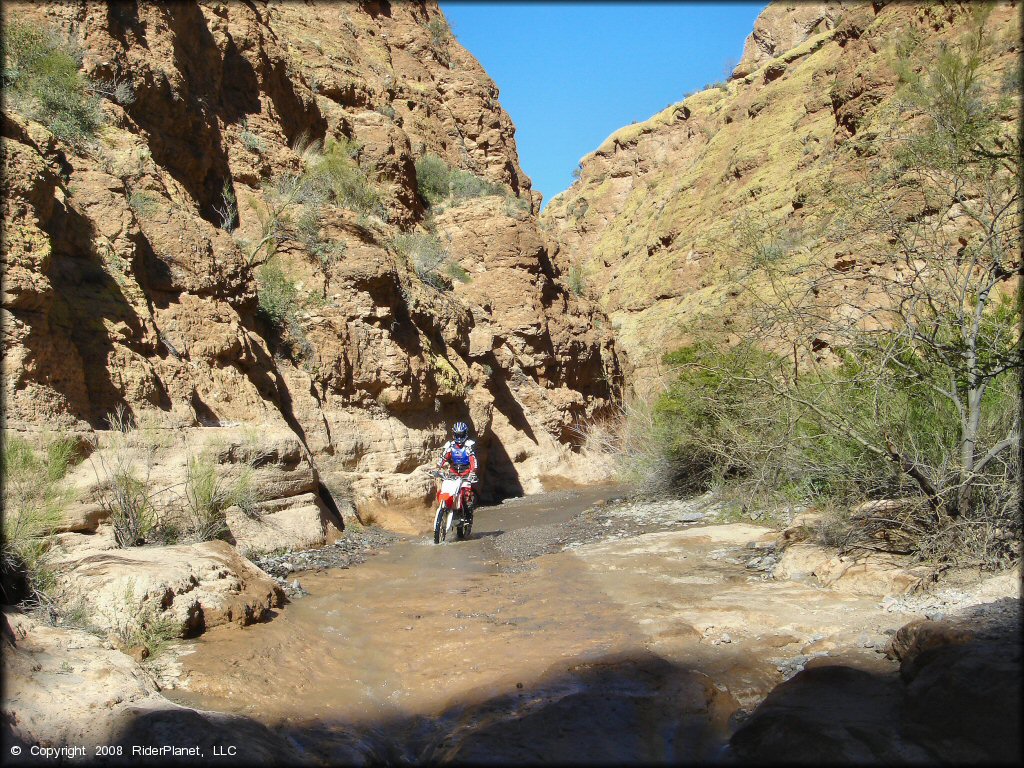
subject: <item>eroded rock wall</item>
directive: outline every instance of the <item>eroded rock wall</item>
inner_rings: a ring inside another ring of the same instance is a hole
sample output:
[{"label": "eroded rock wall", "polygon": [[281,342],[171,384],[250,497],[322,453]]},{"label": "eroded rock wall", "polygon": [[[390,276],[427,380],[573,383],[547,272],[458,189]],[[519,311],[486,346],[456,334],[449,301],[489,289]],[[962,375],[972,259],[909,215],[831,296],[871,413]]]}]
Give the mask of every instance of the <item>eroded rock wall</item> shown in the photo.
[{"label": "eroded rock wall", "polygon": [[[9,108],[4,114],[4,428],[27,434],[62,428],[89,434],[109,428],[109,415],[123,408],[129,420],[164,427],[220,429],[250,426],[274,435],[286,430],[298,438],[321,492],[387,519],[391,510],[422,509],[432,485],[417,469],[435,457],[452,420],[471,419],[484,461],[482,492],[490,498],[538,490],[548,474],[586,481],[588,469],[573,451],[571,426],[610,405],[622,381],[609,328],[594,305],[571,296],[549,258],[534,216],[540,202],[518,162],[512,122],[500,106],[496,85],[453,37],[435,3],[8,4],[6,19],[51,28],[79,42],[90,81],[127,85],[132,97],[103,99],[106,123],[94,141],[74,148],[55,139],[45,127]],[[322,236],[344,254],[326,269],[297,238],[280,238],[275,258],[298,292],[297,334],[306,340],[299,356],[257,312],[259,274],[252,250],[266,232],[269,187],[302,171],[306,146],[348,140],[382,203],[372,216],[327,203],[321,213]],[[429,152],[504,188],[506,194],[452,202],[430,219],[417,192],[415,161]],[[471,279],[445,291],[424,283],[395,243],[400,232],[423,231],[430,225]],[[224,226],[225,190],[237,199],[237,226]],[[392,515],[394,526],[416,527],[420,523]]]},{"label": "eroded rock wall", "polygon": [[[964,3],[924,4],[868,2],[812,3],[774,2],[760,15],[731,79],[691,95],[644,122],[621,128],[581,161],[580,177],[569,189],[552,199],[541,218],[557,267],[578,270],[587,292],[610,316],[617,343],[635,366],[638,385],[658,380],[661,356],[701,335],[733,344],[743,332],[741,317],[758,285],[769,284],[764,272],[751,269],[751,256],[737,246],[736,220],[774,223],[786,248],[858,276],[878,267],[852,237],[823,237],[828,197],[864,179],[887,141],[887,128],[899,115],[896,47],[901,39],[918,39],[924,47],[955,42],[969,27],[973,7]],[[1009,2],[995,4],[985,26],[992,38],[984,60],[985,98],[995,104],[1003,93],[1013,93],[1020,48],[1019,5]],[[1008,135],[1017,131],[1019,101],[1003,113]],[[836,297],[821,296],[821,305],[827,308]],[[908,209],[908,220],[925,213]]]}]

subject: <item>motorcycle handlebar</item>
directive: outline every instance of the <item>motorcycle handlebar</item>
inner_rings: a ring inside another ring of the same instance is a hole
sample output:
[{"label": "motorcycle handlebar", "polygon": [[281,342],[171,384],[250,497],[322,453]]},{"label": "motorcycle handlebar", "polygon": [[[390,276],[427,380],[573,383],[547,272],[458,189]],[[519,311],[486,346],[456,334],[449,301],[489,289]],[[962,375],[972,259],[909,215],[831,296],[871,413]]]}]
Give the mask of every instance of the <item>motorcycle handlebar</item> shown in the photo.
[{"label": "motorcycle handlebar", "polygon": [[476,474],[472,473],[468,475],[463,475],[450,471],[446,471],[438,469],[427,469],[427,474],[434,478],[440,479],[461,478],[466,480],[471,483],[475,483],[478,479]]}]

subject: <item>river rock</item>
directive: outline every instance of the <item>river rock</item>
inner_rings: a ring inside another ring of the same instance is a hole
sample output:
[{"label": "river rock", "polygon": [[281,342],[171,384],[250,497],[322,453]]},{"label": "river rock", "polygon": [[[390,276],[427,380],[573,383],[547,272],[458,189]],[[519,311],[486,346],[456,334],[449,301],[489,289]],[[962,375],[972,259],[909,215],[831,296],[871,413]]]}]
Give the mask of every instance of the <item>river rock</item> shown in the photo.
[{"label": "river rock", "polygon": [[297,549],[319,546],[325,543],[328,530],[339,531],[336,517],[329,512],[317,494],[306,493],[300,495],[258,504],[253,514],[244,513],[236,505],[226,510],[227,523],[236,546],[242,555],[249,556],[254,553],[265,552],[281,549]]},{"label": "river rock", "polygon": [[919,586],[929,575],[928,569],[920,567],[906,567],[894,558],[883,555],[869,555],[859,559],[838,554],[833,550],[804,540],[785,547],[773,572],[775,579],[815,580],[822,585],[851,594],[884,596],[904,594]]},{"label": "river rock", "polygon": [[219,624],[243,625],[262,620],[267,611],[282,604],[283,595],[279,587],[264,573],[223,541],[208,541],[202,543],[161,547],[144,547],[72,553],[59,560],[60,582],[68,592],[84,601],[93,624],[110,630],[135,619],[144,609],[171,617],[177,624],[177,633],[183,636],[194,635]]}]

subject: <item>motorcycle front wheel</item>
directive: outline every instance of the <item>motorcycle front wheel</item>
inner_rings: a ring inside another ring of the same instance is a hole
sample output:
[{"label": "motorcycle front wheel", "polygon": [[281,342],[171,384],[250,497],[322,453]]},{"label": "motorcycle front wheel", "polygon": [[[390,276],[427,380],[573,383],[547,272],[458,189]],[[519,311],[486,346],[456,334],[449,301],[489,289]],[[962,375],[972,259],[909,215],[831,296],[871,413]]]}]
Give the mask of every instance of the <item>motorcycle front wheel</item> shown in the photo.
[{"label": "motorcycle front wheel", "polygon": [[445,506],[442,502],[438,508],[435,515],[434,532],[434,543],[438,544],[446,538],[447,531],[446,520],[447,515]]}]

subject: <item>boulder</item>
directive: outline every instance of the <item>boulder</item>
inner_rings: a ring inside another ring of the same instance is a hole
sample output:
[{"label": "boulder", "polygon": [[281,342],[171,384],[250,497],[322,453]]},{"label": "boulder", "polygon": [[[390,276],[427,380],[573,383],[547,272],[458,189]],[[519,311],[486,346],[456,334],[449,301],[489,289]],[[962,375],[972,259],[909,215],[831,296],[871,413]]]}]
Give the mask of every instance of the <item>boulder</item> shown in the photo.
[{"label": "boulder", "polygon": [[222,624],[246,625],[263,619],[269,610],[282,604],[283,593],[270,577],[222,540],[193,544],[84,551],[74,549],[56,558],[60,582],[68,594],[84,601],[91,620],[98,626],[114,632],[146,611],[174,620],[176,633],[182,636],[196,635],[208,628]]},{"label": "boulder", "polygon": [[930,648],[906,659],[901,666],[901,675],[906,683],[906,733],[917,741],[930,745],[946,760],[956,763],[1019,763],[1021,756],[1021,677],[1022,650],[1019,642],[963,642],[954,634],[950,644]]},{"label": "boulder", "polygon": [[920,567],[907,567],[894,558],[874,553],[857,558],[847,555],[838,555],[835,550],[800,540],[786,547],[773,571],[775,579],[805,580],[813,579],[822,585],[851,594],[879,596],[894,594],[904,594],[918,587],[929,575],[928,569]]},{"label": "boulder", "polygon": [[235,505],[226,510],[227,524],[238,551],[244,556],[281,549],[301,549],[324,545],[328,529],[338,530],[335,518],[327,509],[317,494],[307,493],[300,495],[259,504],[252,515],[245,513]]},{"label": "boulder", "polygon": [[974,633],[968,628],[945,621],[917,620],[901,627],[893,637],[888,655],[898,660],[909,662],[925,651],[944,646],[966,644],[974,638]]}]

